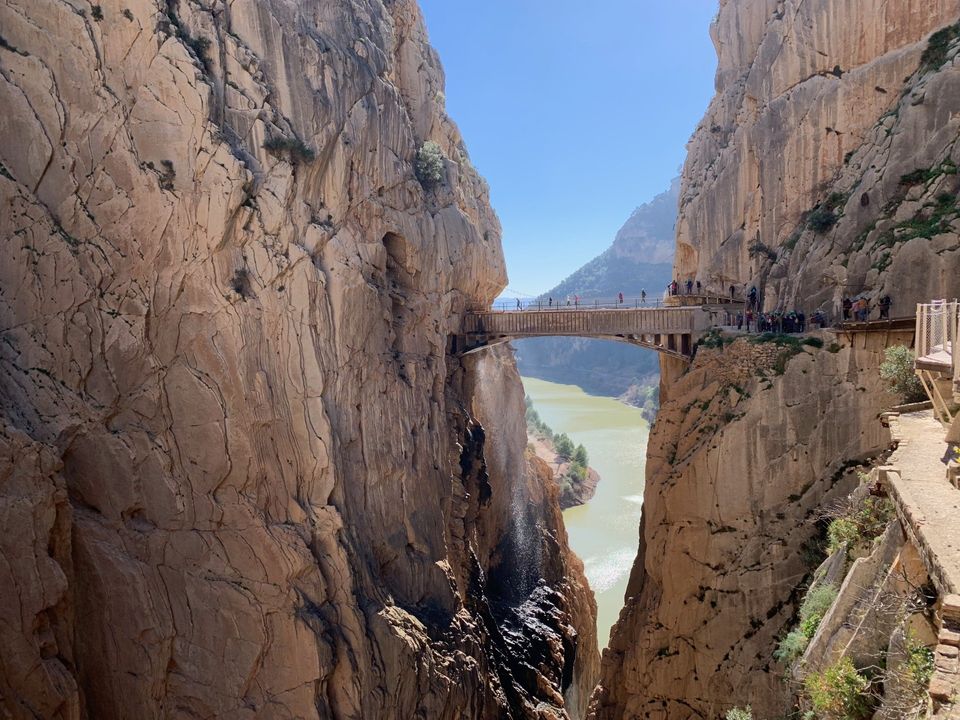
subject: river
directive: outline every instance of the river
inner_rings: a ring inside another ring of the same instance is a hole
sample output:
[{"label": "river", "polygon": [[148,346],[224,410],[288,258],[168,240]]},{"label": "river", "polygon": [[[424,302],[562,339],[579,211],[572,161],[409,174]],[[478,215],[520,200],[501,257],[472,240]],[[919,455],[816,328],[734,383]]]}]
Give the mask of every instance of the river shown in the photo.
[{"label": "river", "polygon": [[571,547],[584,562],[586,575],[595,594],[598,607],[598,637],[601,648],[606,646],[611,628],[622,610],[624,593],[638,546],[638,530],[642,507],[645,461],[649,428],[639,409],[628,406],[615,399],[588,395],[577,386],[559,384],[524,376],[523,385],[541,418],[557,433],[566,433],[575,443],[584,445],[588,452],[590,465],[598,472],[601,478],[594,497],[586,505],[567,509],[563,514]]}]

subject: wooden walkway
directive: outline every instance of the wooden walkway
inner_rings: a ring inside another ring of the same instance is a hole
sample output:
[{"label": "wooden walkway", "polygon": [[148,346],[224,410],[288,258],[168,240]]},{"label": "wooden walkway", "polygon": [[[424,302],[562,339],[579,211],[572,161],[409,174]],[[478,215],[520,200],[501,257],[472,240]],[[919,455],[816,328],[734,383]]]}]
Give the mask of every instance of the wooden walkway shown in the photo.
[{"label": "wooden walkway", "polygon": [[462,354],[507,341],[533,337],[570,336],[615,340],[645,347],[682,358],[690,358],[695,338],[709,327],[709,315],[698,306],[670,308],[632,308],[610,309],[580,308],[538,309],[507,312],[493,311],[470,311],[464,317],[462,331],[454,339],[453,353]]}]

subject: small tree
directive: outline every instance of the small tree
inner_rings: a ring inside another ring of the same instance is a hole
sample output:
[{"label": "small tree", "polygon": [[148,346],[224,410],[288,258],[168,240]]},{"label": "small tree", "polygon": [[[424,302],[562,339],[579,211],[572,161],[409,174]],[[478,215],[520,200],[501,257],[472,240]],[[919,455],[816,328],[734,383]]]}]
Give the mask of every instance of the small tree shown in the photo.
[{"label": "small tree", "polygon": [[573,443],[565,433],[562,433],[555,438],[555,447],[557,454],[567,459],[571,459],[573,457],[575,450]]},{"label": "small tree", "polygon": [[821,672],[808,675],[804,682],[806,694],[819,717],[831,720],[859,720],[869,716],[873,698],[869,695],[870,681],[858,671],[849,657],[844,657]]},{"label": "small tree", "polygon": [[414,167],[416,177],[424,188],[429,190],[441,184],[443,180],[445,168],[443,152],[439,145],[432,141],[426,141],[417,152]]},{"label": "small tree", "polygon": [[583,445],[579,444],[576,448],[573,457],[573,461],[577,464],[585,468],[587,467],[589,463],[587,451]]},{"label": "small tree", "polygon": [[924,401],[926,397],[922,384],[914,371],[914,353],[904,345],[897,345],[886,349],[884,362],[880,365],[880,375],[888,384],[892,392],[899,396],[905,403]]}]

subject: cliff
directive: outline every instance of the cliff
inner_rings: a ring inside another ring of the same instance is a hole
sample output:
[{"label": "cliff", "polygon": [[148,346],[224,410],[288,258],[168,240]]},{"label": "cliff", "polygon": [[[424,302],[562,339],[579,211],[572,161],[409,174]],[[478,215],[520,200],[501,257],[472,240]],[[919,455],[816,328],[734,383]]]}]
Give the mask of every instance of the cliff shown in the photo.
[{"label": "cliff", "polygon": [[[959,73],[956,2],[921,1],[843,3],[784,0],[723,1],[711,31],[718,53],[717,94],[690,144],[682,179],[675,273],[716,286],[756,284],[766,307],[835,313],[842,297],[861,294],[875,301],[885,293],[894,296],[894,315],[911,315],[913,302],[960,293],[957,193]],[[885,345],[911,342],[911,333],[823,339],[822,350],[810,345],[781,355],[741,341],[712,349],[702,346],[689,370],[672,360],[661,360],[661,410],[651,436],[639,553],[622,613],[603,661],[602,679],[591,705],[596,718],[714,718],[734,706],[752,705],[756,717],[776,717],[791,708],[783,668],[772,659],[778,638],[786,632],[810,573],[817,510],[856,484],[847,468],[886,449],[876,417],[895,400],[885,394],[877,371]]]},{"label": "cliff", "polygon": [[894,314],[911,314],[913,302],[948,292],[958,259],[955,201],[937,208],[937,195],[958,193],[956,187],[958,79],[952,52],[927,53],[930,34],[957,20],[960,12],[954,0],[870,0],[861,3],[801,2],[794,0],[723,0],[711,32],[718,52],[717,93],[690,143],[684,170],[677,230],[677,274],[698,277],[717,285],[754,284],[766,290],[765,305],[835,312],[842,297],[862,293],[875,300],[888,292],[894,296]]},{"label": "cliff", "polygon": [[[489,302],[505,284],[498,223],[456,128],[442,109],[443,76],[413,0],[292,3],[273,0],[102,0],[10,0],[0,5],[0,238],[0,578],[7,589],[0,613],[0,714],[14,718],[228,717],[247,718],[577,717],[594,682],[597,658],[592,601],[578,562],[568,552],[555,494],[541,472],[524,461],[523,396],[512,360],[496,352],[461,362],[445,352],[464,306]],[[417,154],[429,140],[443,153],[417,180]]]}]

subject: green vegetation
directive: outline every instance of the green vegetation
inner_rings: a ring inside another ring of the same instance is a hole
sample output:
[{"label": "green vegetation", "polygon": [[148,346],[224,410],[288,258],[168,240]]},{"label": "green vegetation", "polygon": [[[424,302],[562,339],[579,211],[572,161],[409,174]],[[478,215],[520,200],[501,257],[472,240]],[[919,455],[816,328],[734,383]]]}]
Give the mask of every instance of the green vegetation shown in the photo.
[{"label": "green vegetation", "polygon": [[291,164],[306,163],[312,162],[315,158],[315,152],[300,139],[296,137],[291,138],[280,136],[275,136],[267,140],[262,147],[275,156],[287,159]]},{"label": "green vegetation", "polygon": [[98,22],[103,21],[104,17],[101,5],[91,5],[91,14],[94,20]]},{"label": "green vegetation", "polygon": [[766,257],[768,260],[775,261],[778,256],[776,251],[761,241],[757,240],[748,247],[748,253],[751,258],[758,256]]},{"label": "green vegetation", "polygon": [[794,335],[782,333],[767,332],[749,338],[753,344],[771,343],[783,348],[775,359],[772,369],[775,375],[783,375],[791,358],[803,351],[803,346],[822,347],[822,342],[815,338],[808,338],[802,339]]},{"label": "green vegetation", "polygon": [[532,399],[526,395],[525,400],[525,412],[528,434],[535,436],[551,444],[557,455],[570,465],[567,470],[558,479],[561,489],[569,490],[574,482],[578,483],[585,480],[588,472],[589,460],[587,451],[583,445],[575,445],[571,439],[564,433],[555,433],[539,415],[533,405]]},{"label": "green vegetation", "polygon": [[813,211],[807,219],[808,228],[819,234],[826,233],[835,225],[839,218],[833,211],[826,208],[820,207]]},{"label": "green vegetation", "polygon": [[900,397],[903,402],[908,403],[924,401],[926,397],[922,384],[914,371],[914,352],[902,344],[885,349],[885,361],[880,365],[880,377],[886,381],[891,391]]},{"label": "green vegetation", "polygon": [[175,169],[172,161],[166,159],[161,161],[161,165],[163,166],[163,170],[160,174],[160,187],[165,190],[174,190],[174,181],[176,177]]},{"label": "green vegetation", "polygon": [[743,708],[734,708],[727,712],[725,716],[725,720],[753,720],[752,711],[751,707],[749,706]]},{"label": "green vegetation", "polygon": [[807,593],[800,608],[798,625],[787,634],[780,642],[774,654],[775,659],[785,664],[791,664],[800,658],[816,632],[822,620],[837,596],[837,590],[833,585],[826,584],[817,586]]},{"label": "green vegetation", "polygon": [[927,47],[921,57],[920,71],[937,71],[946,63],[950,44],[960,36],[960,23],[939,30],[930,37]]},{"label": "green vegetation", "polygon": [[850,507],[845,513],[832,519],[827,530],[828,546],[828,553],[834,553],[846,542],[851,551],[867,551],[877,537],[883,534],[889,522],[893,519],[895,511],[893,504],[889,499],[872,496],[868,496],[859,505]]},{"label": "green vegetation", "polygon": [[736,338],[729,336],[725,336],[719,328],[711,328],[698,340],[698,345],[707,348],[714,349],[721,348],[735,341]]},{"label": "green vegetation", "polygon": [[925,692],[929,684],[934,671],[934,653],[932,649],[921,644],[912,635],[907,637],[907,656],[906,669],[910,678],[921,692]]},{"label": "green vegetation", "polygon": [[850,658],[844,657],[820,673],[812,673],[804,680],[804,694],[821,720],[861,720],[869,716],[874,699],[870,692],[870,681],[866,676],[857,670]]},{"label": "green vegetation", "polygon": [[441,184],[444,178],[445,170],[445,160],[443,152],[439,145],[432,141],[427,141],[417,150],[414,168],[416,177],[423,187],[427,190],[433,189]]}]

